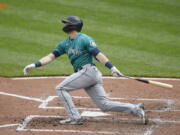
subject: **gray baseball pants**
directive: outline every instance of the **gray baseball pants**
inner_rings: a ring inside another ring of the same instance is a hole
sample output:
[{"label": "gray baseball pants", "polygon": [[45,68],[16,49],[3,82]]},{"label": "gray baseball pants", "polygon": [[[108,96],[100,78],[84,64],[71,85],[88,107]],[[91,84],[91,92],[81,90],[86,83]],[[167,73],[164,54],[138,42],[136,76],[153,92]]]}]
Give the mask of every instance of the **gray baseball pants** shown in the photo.
[{"label": "gray baseball pants", "polygon": [[136,109],[136,105],[134,104],[118,102],[110,101],[107,97],[105,91],[103,87],[102,76],[100,72],[97,68],[96,66],[93,66],[89,64],[88,64],[84,66],[83,66],[82,70],[78,71],[78,72],[71,75],[56,86],[56,90],[59,97],[63,102],[66,110],[70,118],[76,120],[81,119],[81,116],[75,106],[69,93],[71,91],[79,89],[84,88],[86,92],[91,98],[97,106],[98,107],[103,111],[122,112],[128,113],[135,114],[137,110]]}]

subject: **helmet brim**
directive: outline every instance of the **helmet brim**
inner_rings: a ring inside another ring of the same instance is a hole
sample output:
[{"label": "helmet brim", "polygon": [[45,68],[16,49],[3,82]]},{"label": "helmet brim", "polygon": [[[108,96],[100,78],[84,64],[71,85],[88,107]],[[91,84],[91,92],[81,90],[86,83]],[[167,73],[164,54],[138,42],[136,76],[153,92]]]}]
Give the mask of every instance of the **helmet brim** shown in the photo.
[{"label": "helmet brim", "polygon": [[60,22],[65,23],[71,23],[69,20],[65,19],[64,19]]}]

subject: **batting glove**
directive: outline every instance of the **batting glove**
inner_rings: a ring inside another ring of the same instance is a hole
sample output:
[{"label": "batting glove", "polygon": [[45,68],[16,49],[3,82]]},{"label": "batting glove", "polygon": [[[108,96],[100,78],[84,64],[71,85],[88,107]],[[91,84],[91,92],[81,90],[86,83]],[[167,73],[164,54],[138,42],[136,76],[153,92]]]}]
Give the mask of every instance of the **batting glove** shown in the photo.
[{"label": "batting glove", "polygon": [[28,75],[28,72],[36,67],[34,63],[29,65],[28,65],[23,69],[24,75]]},{"label": "batting glove", "polygon": [[111,68],[112,74],[114,77],[122,76],[125,76],[114,66]]}]

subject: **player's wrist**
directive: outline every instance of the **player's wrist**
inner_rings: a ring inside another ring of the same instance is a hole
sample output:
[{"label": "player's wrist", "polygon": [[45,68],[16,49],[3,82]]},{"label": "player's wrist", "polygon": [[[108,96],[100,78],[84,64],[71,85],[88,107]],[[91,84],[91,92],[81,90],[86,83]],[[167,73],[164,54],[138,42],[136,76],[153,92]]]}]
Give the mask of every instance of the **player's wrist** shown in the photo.
[{"label": "player's wrist", "polygon": [[109,61],[105,63],[105,66],[110,69],[112,69],[114,67],[112,63]]},{"label": "player's wrist", "polygon": [[38,61],[34,63],[34,66],[37,67],[41,67],[42,65],[43,64],[39,61]]}]

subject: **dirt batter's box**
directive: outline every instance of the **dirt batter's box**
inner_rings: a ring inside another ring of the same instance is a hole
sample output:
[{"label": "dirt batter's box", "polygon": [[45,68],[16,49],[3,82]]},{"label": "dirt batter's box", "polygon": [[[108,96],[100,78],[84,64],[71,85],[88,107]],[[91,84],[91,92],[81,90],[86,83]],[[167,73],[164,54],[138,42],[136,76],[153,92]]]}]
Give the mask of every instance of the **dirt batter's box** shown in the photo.
[{"label": "dirt batter's box", "polygon": [[[155,129],[157,129],[160,125],[161,124],[171,123],[172,124],[180,124],[180,121],[175,120],[163,119],[159,119],[157,115],[159,113],[163,115],[164,114],[169,113],[169,111],[175,111],[180,112],[180,110],[174,109],[176,108],[174,103],[175,101],[171,99],[155,99],[139,98],[135,99],[131,98],[110,98],[111,100],[120,101],[125,101],[135,103],[140,101],[146,103],[144,104],[148,107],[147,109],[153,114],[150,119],[150,124],[146,125],[138,124],[140,123],[139,119],[135,118],[129,118],[129,116],[125,117],[123,116],[113,119],[112,115],[104,117],[84,118],[88,121],[84,123],[84,125],[76,127],[71,125],[61,125],[57,122],[60,122],[58,121],[64,118],[64,116],[46,115],[33,115],[27,116],[23,122],[19,127],[18,125],[17,131],[21,131],[42,132],[59,132],[63,134],[64,133],[91,134],[114,134],[141,135],[151,135]],[[73,100],[74,100],[78,109],[82,111],[84,110],[99,111],[99,109],[95,107],[95,105],[90,101],[89,97],[75,96],[73,96]],[[39,108],[46,109],[64,109],[63,105],[59,100],[57,96],[49,96],[47,99],[42,102],[43,103],[39,105]]]},{"label": "dirt batter's box", "polygon": [[[130,122],[125,123],[125,122],[120,123],[116,121],[116,122],[111,121],[113,120],[108,119],[107,120],[102,118],[91,120],[92,121],[84,124],[86,125],[79,126],[65,125],[61,125],[57,124],[57,120],[58,121],[64,117],[64,116],[41,115],[40,115],[31,115],[27,117],[26,118],[22,124],[17,129],[17,131],[21,131],[26,132],[24,131],[37,132],[58,132],[62,134],[65,133],[83,134],[101,134],[116,135],[114,134],[123,135],[125,134],[130,135],[151,135],[148,133],[152,133],[157,127],[158,129],[158,125],[142,125],[138,124],[138,125],[133,122],[129,123]],[[33,125],[36,124],[35,126]],[[99,121],[100,119],[100,123]]]}]

